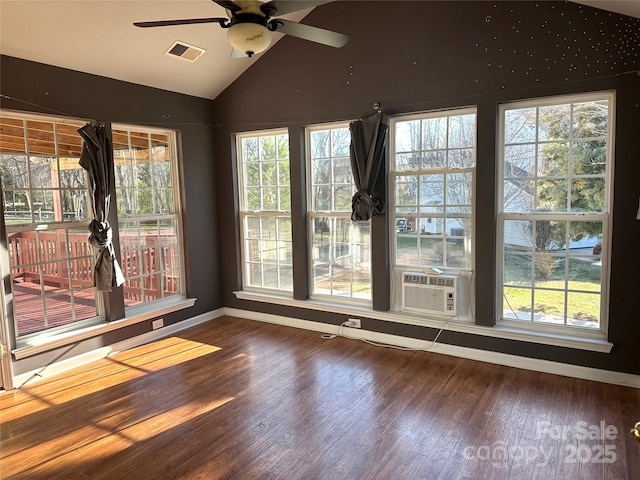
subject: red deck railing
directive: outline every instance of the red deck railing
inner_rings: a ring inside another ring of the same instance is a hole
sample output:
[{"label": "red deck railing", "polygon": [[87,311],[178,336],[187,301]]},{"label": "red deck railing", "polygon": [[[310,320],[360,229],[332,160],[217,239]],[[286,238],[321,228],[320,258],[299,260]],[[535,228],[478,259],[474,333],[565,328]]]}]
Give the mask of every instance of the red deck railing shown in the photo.
[{"label": "red deck railing", "polygon": [[[8,235],[11,269],[16,303],[14,309],[20,335],[56,325],[72,322],[71,307],[71,295],[79,305],[86,303],[93,295],[93,253],[87,241],[88,233],[73,232],[67,234],[62,230],[35,232],[13,232]],[[120,262],[126,281],[124,288],[125,302],[128,306],[165,297],[179,292],[180,284],[177,274],[179,266],[175,243],[170,242],[176,237],[171,232],[164,235],[149,235],[125,234],[120,236],[122,252]],[[55,316],[47,307],[47,326],[43,321],[42,292],[46,293],[48,305],[54,300],[50,297],[57,290],[68,292],[56,298]],[[88,309],[86,304],[80,315],[84,319],[95,315],[95,305]],[[68,305],[67,312],[59,303],[65,296]]]}]

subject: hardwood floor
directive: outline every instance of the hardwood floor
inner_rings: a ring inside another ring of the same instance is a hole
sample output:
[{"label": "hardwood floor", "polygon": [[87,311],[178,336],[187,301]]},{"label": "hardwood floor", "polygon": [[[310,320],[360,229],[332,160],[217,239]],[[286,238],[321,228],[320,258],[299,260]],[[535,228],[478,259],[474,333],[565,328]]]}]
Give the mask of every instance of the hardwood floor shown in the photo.
[{"label": "hardwood floor", "polygon": [[[266,479],[408,479],[505,479],[640,480],[640,446],[629,432],[640,416],[640,390],[533,372],[425,352],[399,351],[342,338],[322,339],[319,333],[225,317],[165,339],[126,351],[62,375],[0,395],[0,477],[4,479]],[[603,439],[582,438],[585,432],[600,437],[595,427],[610,426]]]}]

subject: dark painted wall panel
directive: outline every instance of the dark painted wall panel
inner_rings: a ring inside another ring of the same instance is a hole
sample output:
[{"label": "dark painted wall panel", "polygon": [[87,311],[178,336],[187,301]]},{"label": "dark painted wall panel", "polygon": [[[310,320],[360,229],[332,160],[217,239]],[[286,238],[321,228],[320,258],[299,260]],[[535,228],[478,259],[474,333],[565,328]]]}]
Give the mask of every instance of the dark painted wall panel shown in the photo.
[{"label": "dark painted wall panel", "polygon": [[[184,216],[188,295],[198,299],[194,307],[164,316],[165,326],[222,307],[218,221],[216,204],[213,147],[213,120],[212,101],[87,74],[10,57],[2,56],[0,60],[0,92],[10,98],[0,98],[2,108],[115,122],[156,126],[178,130],[182,145],[181,160],[182,179],[184,186]],[[16,374],[44,365],[51,359],[61,359],[90,350],[95,345],[102,346],[117,342],[151,329],[150,320],[139,327],[115,331],[104,337],[84,342],[71,350],[64,349],[15,363]]]},{"label": "dark painted wall panel", "polygon": [[[640,192],[640,164],[637,160],[637,139],[640,120],[640,75],[640,20],[568,2],[437,2],[433,1],[387,2],[356,2],[340,1],[317,7],[303,22],[352,35],[351,41],[339,50],[288,37],[283,38],[215,100],[217,184],[220,223],[238,229],[237,211],[234,182],[235,168],[230,147],[233,132],[348,120],[373,113],[372,104],[379,101],[388,115],[473,105],[478,107],[477,215],[476,242],[476,315],[479,324],[492,325],[495,317],[495,218],[497,109],[500,103],[538,97],[596,91],[617,91],[615,189],[609,338],[616,344],[610,355],[455,333],[443,333],[439,340],[459,345],[624,372],[640,373],[640,365],[633,350],[640,336],[637,310],[640,224],[634,217]],[[231,293],[239,286],[240,252],[236,235],[222,237],[223,298],[226,306],[336,324],[347,319],[342,315],[239,300]],[[362,328],[419,338],[434,338],[436,330],[365,319]],[[304,217],[302,185],[295,181],[292,193],[294,216]],[[294,242],[306,241],[303,232],[294,232]],[[292,172],[304,172],[303,165],[293,165]],[[374,259],[383,258],[384,251],[373,251]]]}]

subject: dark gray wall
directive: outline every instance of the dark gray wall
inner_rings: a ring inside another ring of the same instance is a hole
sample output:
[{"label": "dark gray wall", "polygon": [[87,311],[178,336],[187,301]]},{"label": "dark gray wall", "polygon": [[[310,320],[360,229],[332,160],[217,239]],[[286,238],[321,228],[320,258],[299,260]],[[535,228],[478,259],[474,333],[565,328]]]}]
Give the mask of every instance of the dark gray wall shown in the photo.
[{"label": "dark gray wall", "polygon": [[[0,93],[7,96],[0,99],[2,108],[115,122],[156,126],[178,130],[182,147],[181,166],[184,189],[184,225],[188,296],[197,298],[196,306],[163,317],[167,325],[222,307],[220,257],[216,198],[214,190],[215,181],[212,126],[213,122],[212,101],[32,62],[2,55],[0,59]],[[64,348],[19,361],[14,366],[17,374],[106,345],[114,343],[151,330],[151,320]]]},{"label": "dark gray wall", "polygon": [[[615,178],[609,338],[615,345],[610,355],[450,332],[443,333],[438,341],[476,348],[631,373],[640,373],[637,351],[640,328],[637,312],[640,222],[634,219],[640,190],[637,138],[640,121],[640,20],[571,3],[557,2],[441,2],[430,1],[356,2],[340,1],[317,7],[303,22],[352,35],[352,39],[343,49],[333,49],[286,36],[215,100],[215,139],[219,220],[227,233],[221,238],[224,306],[337,324],[345,320],[344,315],[238,300],[232,293],[241,286],[236,174],[232,148],[233,132],[288,126],[292,145],[292,209],[294,244],[306,245],[303,150],[298,141],[306,124],[346,120],[373,113],[372,104],[379,101],[388,115],[473,105],[478,107],[477,217],[476,248],[476,315],[478,323],[492,326],[495,316],[495,254],[496,128],[499,103],[545,96],[615,89],[617,96],[615,142]],[[362,328],[417,338],[433,338],[435,330],[364,319]],[[305,298],[306,275],[305,257],[294,251],[295,297]],[[384,249],[373,252],[374,262],[384,261]],[[389,270],[378,262],[373,268],[384,275]]]}]

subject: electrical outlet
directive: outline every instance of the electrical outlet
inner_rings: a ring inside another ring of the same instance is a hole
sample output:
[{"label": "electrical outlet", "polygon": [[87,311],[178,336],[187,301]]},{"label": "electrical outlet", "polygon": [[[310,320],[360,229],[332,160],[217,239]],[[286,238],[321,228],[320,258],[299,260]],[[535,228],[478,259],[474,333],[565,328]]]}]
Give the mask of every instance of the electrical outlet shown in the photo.
[{"label": "electrical outlet", "polygon": [[349,318],[346,323],[345,321],[345,325],[346,327],[357,328],[361,328],[361,320],[359,319]]},{"label": "electrical outlet", "polygon": [[155,330],[163,327],[163,318],[155,320],[152,322],[152,326],[153,330]]}]

